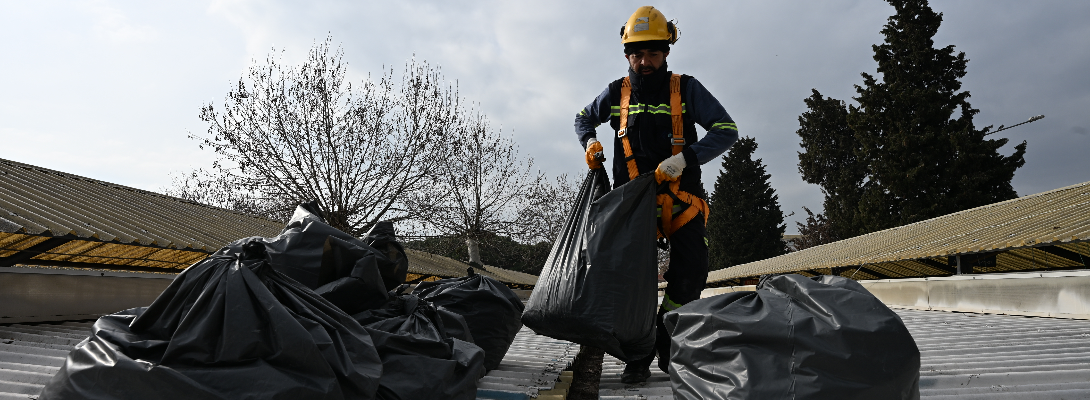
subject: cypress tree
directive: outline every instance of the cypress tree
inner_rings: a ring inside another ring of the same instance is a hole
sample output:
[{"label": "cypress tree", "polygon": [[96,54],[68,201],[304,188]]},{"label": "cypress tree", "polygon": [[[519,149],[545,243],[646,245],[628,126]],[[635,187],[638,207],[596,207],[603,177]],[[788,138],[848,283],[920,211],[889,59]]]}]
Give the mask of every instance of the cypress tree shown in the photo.
[{"label": "cypress tree", "polygon": [[[805,210],[814,221],[822,221],[822,235],[807,238],[808,247],[854,236],[863,233],[856,217],[858,206],[863,193],[863,183],[866,176],[864,160],[855,154],[861,146],[847,123],[848,111],[844,101],[824,97],[814,88],[811,97],[804,100],[809,110],[799,117],[800,128],[797,133],[801,139],[801,146],[806,152],[799,152],[799,171],[806,182],[819,185],[825,196],[822,213],[815,216],[809,209]],[[807,236],[806,232],[800,229],[800,234]]]},{"label": "cypress tree", "polygon": [[942,14],[933,12],[926,0],[890,0],[896,11],[882,31],[886,42],[873,47],[882,83],[864,72],[864,87],[856,86],[858,107],[851,107],[848,120],[861,144],[860,154],[868,160],[868,180],[859,206],[865,230],[873,231],[923,220],[950,213],[1017,197],[1010,183],[1016,169],[1024,165],[1025,142],[1017,146],[1013,156],[1001,156],[997,150],[1007,143],[1006,139],[985,140],[991,126],[978,131],[973,124],[973,117],[979,112],[968,104],[969,92],[960,90],[968,60],[962,51],[955,54],[953,45],[936,50],[933,39],[942,21]]},{"label": "cypress tree", "polygon": [[[834,110],[835,99],[824,99],[816,92],[806,103],[811,109],[800,118],[800,131],[806,156],[800,153],[800,168],[808,182],[820,184],[826,193],[825,213],[837,234],[849,236],[881,230],[1017,197],[1011,183],[1015,170],[1024,165],[1025,142],[1016,146],[1013,155],[1003,156],[997,150],[1007,143],[1007,139],[986,139],[992,127],[976,128],[972,119],[979,111],[968,104],[969,92],[961,90],[960,79],[964,77],[968,60],[963,52],[955,52],[953,45],[935,49],[933,39],[942,21],[942,14],[933,11],[926,0],[888,0],[896,11],[881,32],[885,37],[884,44],[872,46],[882,81],[863,72],[864,86],[856,85],[858,106],[850,105],[843,123],[838,121],[843,111]],[[854,134],[855,151],[850,155],[837,145],[829,149],[813,144],[842,137],[845,126]],[[842,182],[856,181],[856,190],[840,187]],[[825,166],[836,170],[823,172],[813,169]],[[859,197],[853,210],[851,206],[853,195]],[[862,171],[861,180],[852,174]]]},{"label": "cypress tree", "polygon": [[752,156],[758,145],[753,138],[744,137],[732,146],[726,156],[722,157],[722,169],[717,179],[709,202],[710,214],[707,226],[709,245],[710,269],[715,270],[781,255],[787,252],[782,238],[785,230],[784,217],[778,202],[778,197],[768,181],[770,177],[761,159],[752,160]]}]

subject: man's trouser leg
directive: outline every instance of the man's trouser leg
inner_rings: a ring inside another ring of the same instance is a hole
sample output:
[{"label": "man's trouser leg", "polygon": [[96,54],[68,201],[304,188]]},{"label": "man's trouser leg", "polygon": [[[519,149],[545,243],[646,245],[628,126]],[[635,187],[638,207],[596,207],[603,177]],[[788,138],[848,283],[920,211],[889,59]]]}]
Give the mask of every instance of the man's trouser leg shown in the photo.
[{"label": "man's trouser leg", "polygon": [[670,345],[670,338],[663,323],[663,314],[700,298],[701,291],[705,288],[709,266],[708,249],[706,241],[706,232],[703,215],[699,215],[675,232],[670,239],[670,258],[669,269],[664,275],[667,285],[664,298],[656,318],[656,351],[647,357],[632,363],[638,366],[650,366],[656,354],[660,356],[659,367],[667,373]]}]

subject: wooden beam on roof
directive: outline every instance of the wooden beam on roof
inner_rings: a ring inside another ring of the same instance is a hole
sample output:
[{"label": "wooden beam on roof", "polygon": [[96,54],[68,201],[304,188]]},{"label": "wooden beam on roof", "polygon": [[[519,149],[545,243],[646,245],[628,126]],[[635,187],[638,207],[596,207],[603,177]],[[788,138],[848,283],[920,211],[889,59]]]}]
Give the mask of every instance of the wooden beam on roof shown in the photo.
[{"label": "wooden beam on roof", "polygon": [[927,258],[921,259],[915,259],[910,261],[915,261],[926,265],[933,268],[943,271],[948,274],[953,275],[957,274],[956,268]]},{"label": "wooden beam on roof", "polygon": [[1078,253],[1056,246],[1043,246],[1034,248],[1076,263],[1082,264],[1082,267],[1087,267],[1085,257]]},{"label": "wooden beam on roof", "polygon": [[34,257],[47,252],[68,242],[73,239],[69,237],[53,237],[7,257],[0,258],[0,267],[10,267],[18,264],[25,263]]},{"label": "wooden beam on roof", "polygon": [[893,279],[893,277],[876,271],[872,269],[865,267],[859,267],[858,270],[876,277],[879,279]]}]

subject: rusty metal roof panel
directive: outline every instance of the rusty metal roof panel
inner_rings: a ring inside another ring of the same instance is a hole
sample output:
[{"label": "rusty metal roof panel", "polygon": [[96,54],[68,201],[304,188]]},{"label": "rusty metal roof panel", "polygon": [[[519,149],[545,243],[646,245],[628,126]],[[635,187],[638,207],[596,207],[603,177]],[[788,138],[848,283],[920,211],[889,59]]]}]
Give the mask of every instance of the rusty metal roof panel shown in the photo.
[{"label": "rusty metal roof panel", "polygon": [[[934,267],[921,266],[917,263],[903,263],[908,260],[920,260],[984,252],[1018,250],[1015,254],[1032,254],[1031,248],[1041,246],[1063,246],[1090,240],[1090,181],[1080,184],[984,206],[811,248],[768,259],[735,266],[711,272],[707,282],[717,282],[735,278],[849,266],[873,265],[881,263],[897,263],[887,267],[907,268],[915,272],[903,276],[920,276],[932,274]],[[1019,270],[1008,266],[1006,270]]]}]

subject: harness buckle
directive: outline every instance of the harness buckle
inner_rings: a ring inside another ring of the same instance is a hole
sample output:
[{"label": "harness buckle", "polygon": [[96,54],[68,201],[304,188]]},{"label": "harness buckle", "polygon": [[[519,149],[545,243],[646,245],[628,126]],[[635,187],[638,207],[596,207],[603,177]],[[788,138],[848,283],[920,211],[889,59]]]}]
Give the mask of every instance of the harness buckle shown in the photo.
[{"label": "harness buckle", "polygon": [[626,134],[627,129],[620,129],[618,132],[618,138],[623,138]]},{"label": "harness buckle", "polygon": [[672,145],[677,146],[683,146],[687,143],[686,142],[685,138],[671,138]]}]

